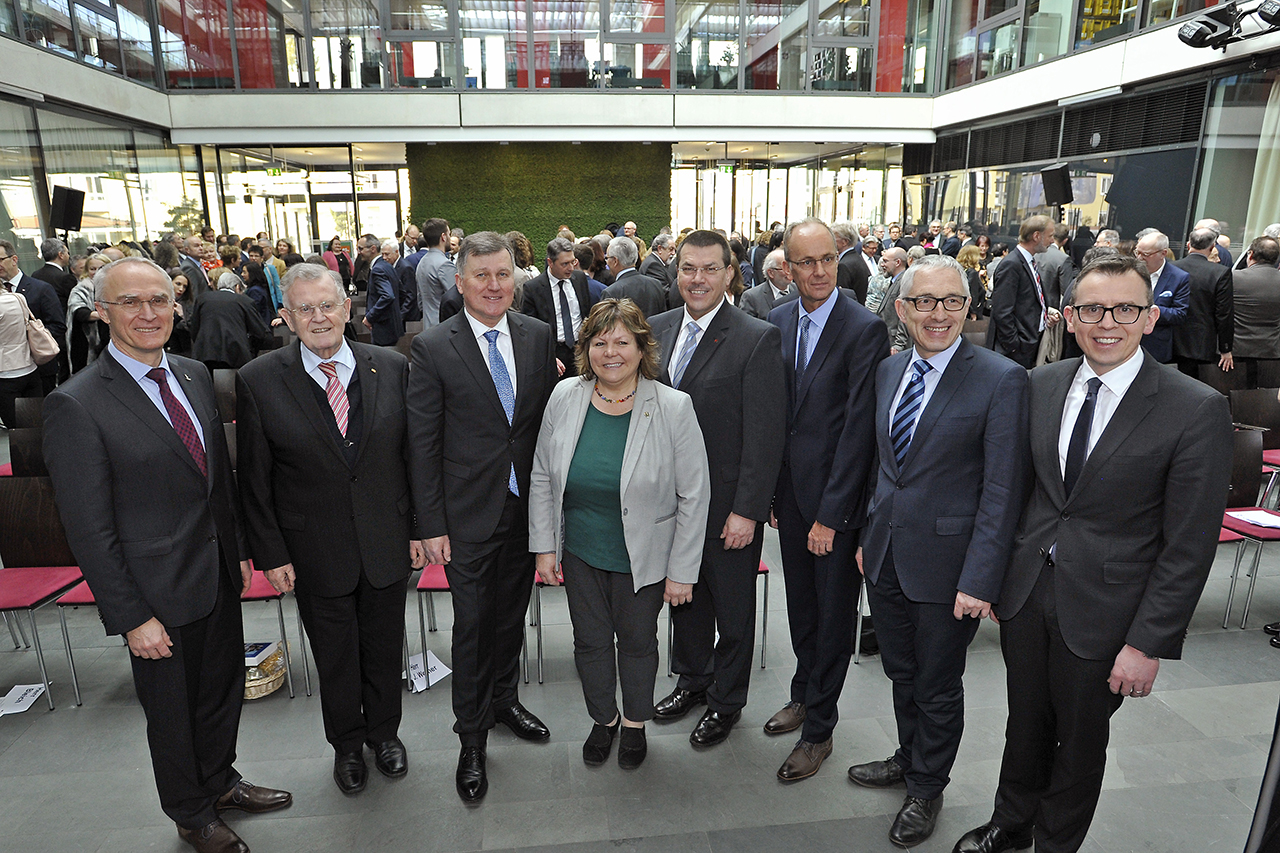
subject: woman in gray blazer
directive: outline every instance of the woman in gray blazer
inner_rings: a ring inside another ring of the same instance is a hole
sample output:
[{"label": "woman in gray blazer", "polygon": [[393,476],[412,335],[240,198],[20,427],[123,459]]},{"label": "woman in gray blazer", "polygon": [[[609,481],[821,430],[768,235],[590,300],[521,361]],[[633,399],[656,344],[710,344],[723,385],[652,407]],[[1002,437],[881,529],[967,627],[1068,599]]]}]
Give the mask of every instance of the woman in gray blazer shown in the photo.
[{"label": "woman in gray blazer", "polygon": [[[690,601],[699,572],[710,492],[707,455],[690,397],[658,382],[658,346],[641,311],[630,299],[605,299],[595,305],[578,332],[575,356],[579,377],[557,385],[545,410],[532,471],[529,500],[530,547],[542,582],[555,585],[564,580],[574,634],[575,657],[589,713],[595,724],[583,747],[583,762],[597,766],[607,760],[620,726],[619,767],[637,768],[647,755],[644,723],[653,717],[653,693],[658,664],[657,617],[664,601],[676,606]],[[615,699],[619,680],[623,699],[621,714]]]}]

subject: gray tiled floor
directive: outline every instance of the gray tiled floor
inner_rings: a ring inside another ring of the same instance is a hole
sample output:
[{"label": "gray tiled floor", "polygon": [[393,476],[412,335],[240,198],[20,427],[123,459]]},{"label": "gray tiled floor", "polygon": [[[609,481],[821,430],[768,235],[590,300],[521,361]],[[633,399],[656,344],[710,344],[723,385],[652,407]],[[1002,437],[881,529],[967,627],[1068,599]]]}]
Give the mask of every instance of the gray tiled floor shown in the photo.
[{"label": "gray tiled floor", "polygon": [[[888,851],[887,830],[902,793],[857,789],[844,779],[848,764],[889,756],[895,742],[888,683],[874,657],[850,668],[833,757],[815,778],[786,787],[773,779],[791,741],[764,736],[760,726],[785,699],[791,664],[781,573],[771,579],[767,669],[755,669],[750,704],[727,744],[694,753],[686,739],[694,719],[649,727],[650,757],[637,772],[583,766],[578,748],[590,725],[575,678],[567,611],[559,590],[544,595],[546,683],[525,685],[522,698],[554,731],[550,743],[528,745],[499,728],[489,739],[490,794],[481,807],[465,808],[452,791],[456,753],[447,681],[427,693],[406,696],[402,735],[411,751],[411,773],[396,783],[373,773],[367,792],[352,800],[341,795],[330,780],[331,755],[323,739],[317,696],[305,697],[299,676],[292,701],[284,690],[245,705],[237,766],[251,780],[292,789],[297,802],[277,817],[230,819],[257,851],[411,851],[528,850],[585,853],[744,853],[798,849]],[[1240,593],[1229,630],[1220,628],[1234,549],[1223,547],[1191,628],[1184,661],[1164,663],[1153,697],[1128,701],[1115,718],[1104,794],[1085,849],[1088,853],[1242,851],[1256,800],[1280,693],[1280,652],[1269,648],[1259,626],[1280,617],[1280,547],[1265,556],[1248,632],[1239,630]],[[26,714],[0,718],[0,851],[185,851],[158,807],[146,751],[144,721],[133,697],[126,649],[103,634],[94,609],[67,613],[85,705],[75,707],[56,612],[51,606],[37,616],[59,708],[51,713],[42,699]],[[1004,675],[995,626],[986,623],[971,648],[967,680],[968,726],[936,835],[918,851],[948,851],[960,833],[988,819],[997,774],[1005,718]],[[0,694],[13,684],[40,680],[33,652],[11,650],[0,631]],[[246,607],[246,636],[272,639],[277,631],[273,606],[258,604]],[[427,647],[448,662],[450,609],[447,598],[437,599],[441,630],[427,635]],[[411,647],[419,648],[416,604],[411,597],[407,611]],[[766,563],[778,567],[776,537],[766,540]],[[658,695],[669,689],[664,652]],[[295,632],[294,610],[287,605],[288,630]]]}]

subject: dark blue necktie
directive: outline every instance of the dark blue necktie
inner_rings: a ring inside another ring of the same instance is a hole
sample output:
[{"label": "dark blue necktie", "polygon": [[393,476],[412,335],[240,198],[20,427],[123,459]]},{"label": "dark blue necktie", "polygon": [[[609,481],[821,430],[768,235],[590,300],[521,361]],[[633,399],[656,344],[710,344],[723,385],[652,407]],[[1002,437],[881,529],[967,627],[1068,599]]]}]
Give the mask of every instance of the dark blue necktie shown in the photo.
[{"label": "dark blue necktie", "polygon": [[1098,392],[1102,383],[1099,378],[1095,377],[1088,380],[1088,390],[1075,423],[1069,444],[1064,473],[1065,494],[1070,495],[1079,477],[1087,457],[1088,443]]},{"label": "dark blue necktie", "polygon": [[[512,422],[514,412],[515,394],[505,362],[497,346],[497,340],[500,333],[496,330],[485,332],[484,336],[488,341],[489,366],[496,390],[505,413],[509,426]],[[509,489],[513,495],[520,496],[513,464],[509,476]]]},{"label": "dark blue necktie", "polygon": [[890,431],[890,436],[898,466],[902,466],[910,445],[917,417],[920,411],[925,389],[924,382],[924,375],[933,368],[925,361],[917,359],[913,366],[913,374],[899,402]]}]

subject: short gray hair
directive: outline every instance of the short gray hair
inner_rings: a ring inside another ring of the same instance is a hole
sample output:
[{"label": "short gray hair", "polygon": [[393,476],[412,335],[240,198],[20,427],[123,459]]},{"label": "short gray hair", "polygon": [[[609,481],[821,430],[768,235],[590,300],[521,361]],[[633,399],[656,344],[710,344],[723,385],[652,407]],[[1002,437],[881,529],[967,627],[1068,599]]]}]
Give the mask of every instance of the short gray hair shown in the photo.
[{"label": "short gray hair", "polygon": [[1207,228],[1197,228],[1192,230],[1188,237],[1188,244],[1190,248],[1196,251],[1207,251],[1212,249],[1216,242],[1219,235],[1211,229]]},{"label": "short gray hair", "polygon": [[562,237],[556,237],[547,243],[546,256],[547,260],[554,260],[562,254],[567,252],[573,253],[573,243],[569,239]]},{"label": "short gray hair", "polygon": [[388,238],[383,240],[379,246],[380,252],[385,252],[390,250],[394,250],[399,254],[399,243],[393,238]]},{"label": "short gray hair", "polygon": [[917,244],[910,247],[907,251],[907,256],[910,260],[912,265],[926,256],[926,252],[923,246]]},{"label": "short gray hair", "polygon": [[638,251],[632,238],[625,236],[612,238],[608,246],[606,256],[615,258],[626,268],[635,266],[638,256]]},{"label": "short gray hair", "polygon": [[95,301],[100,301],[101,294],[107,279],[114,272],[121,269],[126,265],[138,265],[152,269],[161,274],[168,284],[170,296],[174,293],[172,280],[165,270],[148,258],[128,256],[111,262],[102,267],[95,273],[92,281]]},{"label": "short gray hair", "polygon": [[1263,235],[1275,239],[1280,239],[1280,223],[1273,223],[1264,229]]},{"label": "short gray hair", "polygon": [[55,238],[47,238],[41,244],[41,255],[44,261],[54,261],[67,248],[65,243],[61,239]]},{"label": "short gray hair", "polygon": [[773,269],[781,269],[785,261],[785,257],[780,249],[776,249],[767,253],[767,254],[761,265],[762,271],[766,273]]},{"label": "short gray hair", "polygon": [[909,266],[900,283],[900,298],[910,296],[914,279],[921,270],[947,270],[953,273],[956,277],[958,285],[968,294],[967,277],[963,268],[956,259],[946,255],[924,255]]},{"label": "short gray hair", "polygon": [[1096,239],[1096,242],[1106,242],[1118,246],[1120,240],[1120,236],[1118,232],[1112,229],[1106,229],[1099,232]]},{"label": "short gray hair", "polygon": [[650,245],[650,249],[657,249],[672,245],[675,241],[673,236],[668,232],[660,233],[655,237]]},{"label": "short gray hair", "polygon": [[235,273],[228,270],[218,277],[217,282],[217,290],[221,291],[242,292],[244,288],[244,281]]},{"label": "short gray hair", "polygon": [[328,267],[320,264],[305,262],[288,268],[280,283],[280,289],[283,299],[287,302],[290,288],[300,281],[328,281],[334,284],[336,296],[339,303],[343,302],[348,298],[341,282],[340,275],[335,279],[334,275]]},{"label": "short gray hair", "polygon": [[[455,262],[458,273],[465,276],[467,262],[471,256],[483,257],[505,251],[511,259],[513,271],[515,267],[515,258],[514,249],[504,235],[490,231],[481,231],[465,237],[460,245]],[[569,247],[565,250],[572,252],[572,244],[564,241]]]},{"label": "short gray hair", "polygon": [[837,239],[853,244],[857,242],[859,235],[857,230],[853,224],[845,219],[837,222],[830,226],[831,234]]},{"label": "short gray hair", "polygon": [[1153,227],[1150,227],[1139,230],[1135,235],[1135,241],[1139,241],[1152,234],[1161,233],[1159,230]]},{"label": "short gray hair", "polygon": [[827,223],[817,217],[808,217],[789,223],[786,227],[784,234],[782,246],[786,258],[790,261],[790,246],[795,231],[802,228],[818,227],[825,231],[832,239],[834,244],[835,236],[833,230]]},{"label": "short gray hair", "polygon": [[[1143,230],[1137,238],[1138,242],[1153,236],[1156,251],[1163,252],[1167,250],[1169,246],[1169,241],[1168,237],[1157,229],[1153,228],[1149,228]],[[1210,238],[1209,243],[1211,245],[1214,238]],[[1209,248],[1207,246],[1202,248]]]}]

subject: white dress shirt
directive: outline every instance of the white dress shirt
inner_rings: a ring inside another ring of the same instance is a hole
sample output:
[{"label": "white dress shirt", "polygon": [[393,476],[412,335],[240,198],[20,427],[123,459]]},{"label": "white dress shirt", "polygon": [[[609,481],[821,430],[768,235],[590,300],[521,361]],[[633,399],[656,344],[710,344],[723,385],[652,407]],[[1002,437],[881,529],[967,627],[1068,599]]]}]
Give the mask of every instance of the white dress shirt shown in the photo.
[{"label": "white dress shirt", "polygon": [[505,313],[494,327],[488,327],[474,317],[464,309],[464,314],[473,332],[477,344],[487,367],[492,374],[492,367],[489,362],[489,341],[483,336],[490,331],[497,330],[499,334],[496,344],[500,355],[505,363],[512,387],[513,395],[517,390],[517,376],[515,366],[514,351],[507,317]]},{"label": "white dress shirt", "polygon": [[1100,378],[1102,383],[1097,394],[1087,445],[1086,460],[1110,421],[1125,394],[1135,379],[1143,364],[1143,350],[1140,346],[1130,359],[1100,376],[1089,366],[1087,359],[1083,359],[1065,399],[1060,428],[1058,447],[1060,467],[1064,475],[1068,451],[1077,418],[1086,398],[1088,381],[1095,377]]},{"label": "white dress shirt", "polygon": [[688,312],[687,306],[683,308],[683,320],[671,356],[671,366],[675,365],[689,335],[688,328],[689,323],[695,323],[699,328],[699,346],[703,336],[718,312],[725,303],[724,298],[716,306],[701,317],[695,320]]},{"label": "white dress shirt", "polygon": [[[112,340],[108,345],[107,350],[138,384],[166,421],[172,426],[172,421],[163,400],[158,383],[145,375],[154,368],[127,355]],[[175,398],[187,413],[194,426],[202,446],[207,447],[201,422],[185,393],[182,383],[178,381],[167,359],[167,354],[162,354],[160,366],[164,369],[168,378],[168,385]]]},{"label": "white dress shirt", "polygon": [[322,359],[312,351],[304,345],[300,346],[302,363],[305,371],[322,389],[327,389],[329,379],[319,367],[322,362],[330,361],[336,364],[335,370],[336,376],[344,389],[348,388],[355,369],[354,354],[344,337],[337,353],[332,358]]},{"label": "white dress shirt", "polygon": [[[560,297],[561,289],[565,293],[568,303],[575,342],[578,331],[581,327],[581,312],[576,293],[571,280],[563,280],[557,281],[554,277],[549,275],[557,338],[558,343],[566,343],[563,318],[560,306]],[[506,328],[504,319],[502,324],[504,333]]]},{"label": "white dress shirt", "polygon": [[[913,375],[915,362],[926,361],[932,369],[923,375],[924,390],[918,413],[923,414],[946,369],[959,347],[961,336],[957,338],[946,350],[923,359],[918,352],[914,352],[901,379],[890,410],[889,423],[892,424],[902,397]],[[920,419],[917,414],[917,424]]]}]

